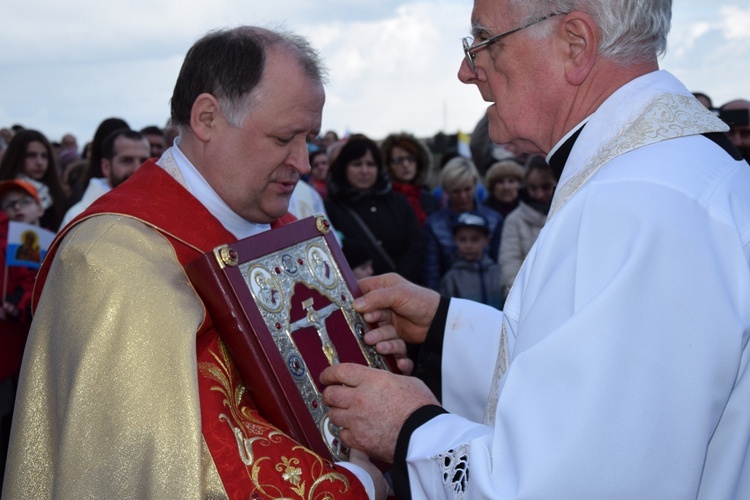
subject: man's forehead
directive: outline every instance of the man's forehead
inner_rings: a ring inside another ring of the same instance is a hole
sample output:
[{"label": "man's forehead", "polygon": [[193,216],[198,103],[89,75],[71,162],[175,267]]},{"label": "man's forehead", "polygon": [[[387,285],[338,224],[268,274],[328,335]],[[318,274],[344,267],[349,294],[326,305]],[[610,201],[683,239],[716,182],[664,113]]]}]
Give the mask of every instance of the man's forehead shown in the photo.
[{"label": "man's forehead", "polygon": [[134,139],[123,136],[119,136],[115,141],[114,145],[115,155],[120,154],[123,150],[128,149],[134,149],[145,148],[146,150],[150,150],[150,146],[148,142],[145,137],[140,139]]},{"label": "man's forehead", "polygon": [[472,24],[472,29],[490,30],[503,21],[511,17],[507,0],[476,0],[472,12],[471,20]]}]

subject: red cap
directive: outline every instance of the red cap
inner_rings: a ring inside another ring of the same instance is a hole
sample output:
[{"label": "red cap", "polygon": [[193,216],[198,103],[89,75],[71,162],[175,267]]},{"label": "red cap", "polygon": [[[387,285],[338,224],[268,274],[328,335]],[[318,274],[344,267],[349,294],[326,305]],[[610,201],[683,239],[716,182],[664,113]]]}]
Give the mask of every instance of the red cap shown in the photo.
[{"label": "red cap", "polygon": [[31,196],[39,204],[41,204],[37,190],[30,182],[18,179],[10,180],[0,181],[0,199],[8,192],[12,190],[22,190]]}]

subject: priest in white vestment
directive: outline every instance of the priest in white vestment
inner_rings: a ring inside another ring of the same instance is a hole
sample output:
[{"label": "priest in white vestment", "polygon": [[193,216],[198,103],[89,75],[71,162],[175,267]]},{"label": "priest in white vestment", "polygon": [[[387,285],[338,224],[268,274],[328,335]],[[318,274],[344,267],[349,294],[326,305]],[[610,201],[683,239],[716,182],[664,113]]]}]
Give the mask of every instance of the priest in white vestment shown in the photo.
[{"label": "priest in white vestment", "polygon": [[472,302],[444,298],[390,275],[361,281],[364,296],[354,305],[369,320],[385,325],[369,335],[384,338],[398,333],[406,341],[422,343],[422,363],[415,372],[427,383],[350,365],[334,366],[323,373],[326,402],[345,442],[393,464],[394,487],[399,498],[539,498],[583,499],[750,498],[750,168],[723,134],[729,128],[705,109],[677,79],[657,66],[657,55],[664,51],[671,15],[671,1],[604,0],[600,1],[474,0],[471,37],[464,40],[465,59],[458,74],[463,82],[476,85],[489,106],[490,134],[496,143],[511,143],[530,153],[543,153],[560,177],[549,218],[519,273],[502,313]]}]

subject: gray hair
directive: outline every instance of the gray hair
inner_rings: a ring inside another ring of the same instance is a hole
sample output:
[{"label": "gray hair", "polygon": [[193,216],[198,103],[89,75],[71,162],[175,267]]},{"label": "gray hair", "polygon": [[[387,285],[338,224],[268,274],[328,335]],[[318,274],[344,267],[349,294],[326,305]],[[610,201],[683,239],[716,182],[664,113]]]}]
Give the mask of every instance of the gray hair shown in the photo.
[{"label": "gray hair", "polygon": [[171,123],[181,128],[189,126],[191,110],[196,98],[202,93],[209,93],[218,99],[219,111],[233,127],[241,127],[257,96],[257,89],[262,77],[268,49],[275,46],[281,46],[295,53],[305,74],[313,80],[322,84],[326,81],[326,70],[318,53],[305,38],[289,32],[242,25],[236,28],[210,32],[194,44],[188,52],[177,80],[171,101]]},{"label": "gray hair", "polygon": [[[592,16],[600,29],[601,35],[599,54],[623,65],[647,61],[656,56],[662,55],[666,52],[667,38],[670,29],[672,0],[509,0],[510,9],[524,16],[526,20],[534,20],[555,13],[564,13],[575,11],[585,12]],[[530,28],[530,32],[538,37],[547,34],[542,30],[549,30],[549,23],[541,23]]]}]

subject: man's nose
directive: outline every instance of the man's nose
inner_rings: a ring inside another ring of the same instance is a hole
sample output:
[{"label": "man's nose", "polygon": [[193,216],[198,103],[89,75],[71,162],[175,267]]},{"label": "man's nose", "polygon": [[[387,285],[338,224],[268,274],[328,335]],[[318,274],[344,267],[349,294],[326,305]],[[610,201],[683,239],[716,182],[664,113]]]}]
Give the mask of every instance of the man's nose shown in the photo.
[{"label": "man's nose", "polygon": [[288,164],[294,168],[302,175],[308,174],[311,170],[311,166],[309,160],[309,156],[306,141],[300,141],[301,145],[296,145],[288,160]]},{"label": "man's nose", "polygon": [[463,58],[459,67],[458,74],[457,73],[458,78],[462,83],[469,84],[475,83],[473,80],[477,77],[469,66],[465,58]]}]

